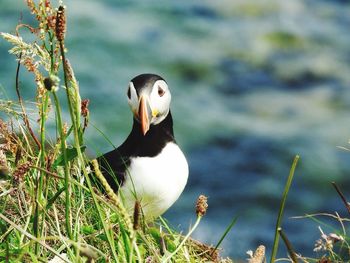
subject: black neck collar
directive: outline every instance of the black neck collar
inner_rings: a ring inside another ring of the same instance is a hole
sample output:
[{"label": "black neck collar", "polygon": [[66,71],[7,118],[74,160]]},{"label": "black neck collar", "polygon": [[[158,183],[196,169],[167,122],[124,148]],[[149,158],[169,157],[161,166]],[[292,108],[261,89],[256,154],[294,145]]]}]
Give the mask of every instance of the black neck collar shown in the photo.
[{"label": "black neck collar", "polygon": [[118,149],[122,156],[126,157],[152,157],[158,155],[162,150],[168,142],[175,142],[173,130],[173,122],[172,117],[170,111],[166,117],[163,121],[156,125],[151,125],[146,135],[143,135],[141,131],[141,125],[134,117],[132,130],[125,142],[121,145]]}]

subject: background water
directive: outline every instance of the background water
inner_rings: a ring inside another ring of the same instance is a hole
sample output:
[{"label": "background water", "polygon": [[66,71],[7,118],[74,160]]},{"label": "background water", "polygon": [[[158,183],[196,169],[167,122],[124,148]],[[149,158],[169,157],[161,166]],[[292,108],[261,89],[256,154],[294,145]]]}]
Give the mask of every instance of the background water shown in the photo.
[{"label": "background water", "polygon": [[[336,146],[347,146],[350,135],[349,111],[350,107],[350,10],[349,1],[304,0],[284,1],[271,0],[257,1],[238,0],[208,1],[136,1],[120,2],[109,0],[97,1],[66,1],[69,25],[66,43],[69,51],[68,55],[80,84],[82,97],[90,99],[91,122],[101,130],[118,146],[131,129],[131,117],[125,95],[129,80],[137,74],[148,72],[158,73],[167,80],[173,95],[172,109],[177,140],[184,150],[190,164],[190,178],[184,194],[165,216],[174,226],[185,231],[195,219],[194,204],[198,194],[203,193],[209,196],[209,209],[194,237],[215,245],[233,217],[239,216],[238,222],[223,243],[223,254],[243,259],[247,250],[254,249],[261,243],[271,248],[280,198],[294,155],[299,153],[301,157],[287,203],[283,228],[298,252],[311,257],[314,241],[319,238],[318,223],[307,219],[293,219],[289,217],[319,212],[338,212],[345,216],[345,210],[329,182],[335,181],[349,194],[350,153]],[[0,31],[13,31],[22,11],[25,21],[31,21],[22,1],[1,0],[0,5]],[[6,52],[10,45],[0,40],[0,84],[9,98],[16,98],[13,87],[16,61]],[[91,151],[105,152],[112,148],[95,128],[89,127],[87,144]],[[22,87],[25,98],[32,101],[34,94],[33,78],[23,71]],[[325,232],[334,231],[325,227]]]}]

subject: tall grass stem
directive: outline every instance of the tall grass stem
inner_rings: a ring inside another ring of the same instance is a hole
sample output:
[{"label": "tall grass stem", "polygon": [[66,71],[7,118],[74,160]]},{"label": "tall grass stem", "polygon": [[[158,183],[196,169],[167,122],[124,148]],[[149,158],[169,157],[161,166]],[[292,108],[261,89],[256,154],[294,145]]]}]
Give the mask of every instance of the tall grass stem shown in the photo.
[{"label": "tall grass stem", "polygon": [[236,223],[238,218],[238,216],[237,216],[235,217],[234,217],[229,225],[226,229],[222,236],[215,247],[211,253],[211,255],[213,255],[220,245],[225,238],[232,228]]},{"label": "tall grass stem", "polygon": [[67,156],[66,145],[66,134],[65,136],[62,120],[61,113],[61,109],[58,97],[56,93],[57,92],[52,92],[56,109],[56,114],[57,118],[58,128],[60,136],[61,151],[63,156],[64,164],[64,175],[65,181],[64,179],[65,191],[65,202],[66,200],[65,207],[65,212],[66,229],[68,236],[68,237],[72,239],[71,220],[71,200],[70,202],[71,194],[70,182],[69,165]]},{"label": "tall grass stem", "polygon": [[292,182],[297,164],[299,159],[299,155],[296,155],[293,162],[285,187],[282,197],[281,201],[278,215],[275,230],[275,234],[274,238],[273,249],[271,255],[270,263],[274,263],[276,258],[277,253],[279,244],[279,234],[278,229],[281,227],[284,210],[285,205],[288,193]]}]

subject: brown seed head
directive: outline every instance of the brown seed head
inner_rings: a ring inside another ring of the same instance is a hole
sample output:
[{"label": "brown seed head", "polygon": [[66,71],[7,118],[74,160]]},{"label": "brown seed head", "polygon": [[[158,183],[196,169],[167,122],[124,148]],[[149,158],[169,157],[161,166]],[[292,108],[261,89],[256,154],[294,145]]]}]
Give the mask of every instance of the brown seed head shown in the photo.
[{"label": "brown seed head", "polygon": [[14,171],[13,176],[14,179],[17,183],[23,180],[24,175],[29,171],[30,167],[30,163],[29,162],[25,162],[27,163],[24,163],[18,166],[16,170]]},{"label": "brown seed head", "polygon": [[334,262],[330,259],[326,257],[323,257],[317,262],[322,263],[331,263]]},{"label": "brown seed head", "polygon": [[197,200],[196,207],[196,212],[197,216],[204,216],[207,210],[208,206],[207,201],[207,197],[203,195],[200,195]]},{"label": "brown seed head", "polygon": [[0,148],[0,178],[2,178],[2,177],[7,175],[9,171],[7,164],[7,159],[5,154]]},{"label": "brown seed head", "polygon": [[140,224],[141,209],[141,205],[139,201],[137,199],[135,202],[134,209],[133,220],[134,218],[133,225],[133,229],[136,230],[139,228]]},{"label": "brown seed head", "polygon": [[52,9],[50,0],[45,0],[45,7],[47,10],[51,10]]},{"label": "brown seed head", "polygon": [[56,15],[51,15],[47,17],[47,24],[50,29],[55,30],[56,28]]},{"label": "brown seed head", "polygon": [[38,12],[34,2],[33,0],[26,0],[27,5],[29,8],[32,14],[37,14],[37,12]]},{"label": "brown seed head", "polygon": [[57,13],[56,20],[56,36],[58,41],[63,42],[64,40],[66,29],[66,21],[65,10],[63,6],[59,6]]},{"label": "brown seed head", "polygon": [[0,119],[0,149],[4,151],[6,153],[12,153],[12,155],[15,155],[17,148],[18,141],[17,138],[16,134],[13,133],[8,126],[7,123]]},{"label": "brown seed head", "polygon": [[37,65],[32,57],[26,57],[23,62],[24,65],[29,72],[35,72],[37,68]]},{"label": "brown seed head", "polygon": [[67,59],[66,58],[65,63],[67,78],[71,81],[77,82],[76,81],[73,69],[71,64],[69,60]]},{"label": "brown seed head", "polygon": [[86,118],[89,114],[89,108],[88,110],[89,103],[89,99],[83,99],[81,102],[81,112],[82,116]]}]

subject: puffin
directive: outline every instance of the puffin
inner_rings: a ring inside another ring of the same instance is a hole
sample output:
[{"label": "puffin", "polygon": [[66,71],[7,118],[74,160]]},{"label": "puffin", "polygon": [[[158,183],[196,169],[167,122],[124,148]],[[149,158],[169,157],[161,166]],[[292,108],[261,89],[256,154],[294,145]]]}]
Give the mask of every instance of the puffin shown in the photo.
[{"label": "puffin", "polygon": [[127,100],[133,115],[133,123],[131,131],[127,138],[119,147],[96,158],[99,164],[101,172],[111,187],[121,198],[126,209],[132,214],[136,201],[139,202],[144,219],[148,221],[156,219],[172,206],[182,193],[186,185],[189,173],[188,163],[182,151],[176,142],[173,129],[173,121],[170,109],[171,95],[167,82],[161,76],[154,74],[142,74],[133,78],[129,83],[127,90]]}]

